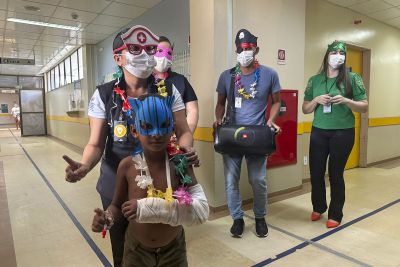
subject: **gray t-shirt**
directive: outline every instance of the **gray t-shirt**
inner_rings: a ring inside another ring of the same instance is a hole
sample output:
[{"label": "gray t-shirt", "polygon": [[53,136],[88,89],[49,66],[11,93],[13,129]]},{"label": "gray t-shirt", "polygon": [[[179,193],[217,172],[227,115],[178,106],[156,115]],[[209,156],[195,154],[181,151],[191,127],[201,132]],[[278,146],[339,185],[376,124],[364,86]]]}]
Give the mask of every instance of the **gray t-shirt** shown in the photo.
[{"label": "gray t-shirt", "polygon": [[[247,99],[242,98],[240,108],[236,107],[235,110],[235,118],[236,124],[251,125],[261,125],[265,123],[265,113],[267,106],[268,97],[271,92],[274,93],[279,92],[281,89],[277,72],[271,68],[261,65],[260,66],[260,77],[256,89],[258,92],[253,99]],[[218,94],[226,95],[228,98],[228,93],[230,88],[231,78],[230,69],[223,72],[220,76],[217,89]],[[244,87],[245,90],[248,94],[250,91],[250,85],[255,81],[254,72],[247,75],[241,75],[241,83]],[[234,98],[231,103],[235,106],[235,98],[240,96],[235,85],[234,90]]]}]

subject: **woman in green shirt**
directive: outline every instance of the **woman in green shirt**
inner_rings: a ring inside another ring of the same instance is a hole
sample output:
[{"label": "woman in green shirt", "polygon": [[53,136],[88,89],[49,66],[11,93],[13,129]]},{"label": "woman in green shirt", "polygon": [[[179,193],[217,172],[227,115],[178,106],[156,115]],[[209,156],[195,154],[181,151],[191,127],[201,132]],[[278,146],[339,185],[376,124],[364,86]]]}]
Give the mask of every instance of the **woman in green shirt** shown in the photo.
[{"label": "woman in green shirt", "polygon": [[344,43],[336,41],[328,46],[319,74],[312,76],[309,80],[306,89],[302,109],[305,114],[314,112],[313,128],[311,132],[309,153],[312,190],[311,194],[313,209],[311,216],[311,221],[317,221],[327,209],[325,182],[324,177],[326,169],[326,163],[329,155],[328,169],[331,193],[331,201],[329,205],[327,227],[331,228],[336,227],[341,223],[345,198],[345,187],[343,175],[345,166],[354,144],[354,126],[355,120],[353,112],[366,112],[368,108],[367,98],[362,79],[358,74],[346,71],[346,47]]}]

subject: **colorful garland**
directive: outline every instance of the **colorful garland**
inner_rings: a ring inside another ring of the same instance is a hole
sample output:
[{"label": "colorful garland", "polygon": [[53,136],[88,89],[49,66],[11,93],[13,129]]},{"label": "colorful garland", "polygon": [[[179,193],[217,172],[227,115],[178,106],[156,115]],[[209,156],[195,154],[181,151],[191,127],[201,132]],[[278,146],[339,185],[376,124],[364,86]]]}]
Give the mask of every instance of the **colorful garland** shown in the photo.
[{"label": "colorful garland", "polygon": [[[185,174],[188,167],[188,159],[179,148],[177,144],[170,143],[169,150],[172,154],[169,154],[170,160],[174,162],[176,175],[180,176],[181,187],[180,185],[177,190],[174,191],[173,195],[178,201],[181,204],[192,205],[192,199],[191,195],[188,191],[188,185],[192,183],[192,179],[189,175]],[[174,144],[177,147],[174,150]]]},{"label": "colorful garland", "polygon": [[[172,187],[168,186],[165,192],[162,191],[155,188],[153,184],[153,179],[146,173],[149,173],[147,164],[140,154],[133,156],[132,160],[135,162],[135,168],[141,172],[140,175],[136,176],[135,180],[138,186],[142,189],[147,189],[147,197],[155,197],[164,199],[168,202],[172,202],[174,196],[180,204],[184,204],[189,205],[192,203],[192,198],[188,190],[188,185],[192,183],[192,179],[189,175],[185,174],[188,167],[188,162],[187,158],[179,148],[179,146],[175,143],[169,142],[167,149],[168,159],[174,162],[176,175],[180,177],[181,186],[176,190],[172,193]],[[145,174],[142,172],[145,171]]]},{"label": "colorful garland", "polygon": [[165,84],[165,80],[158,80],[160,81],[156,81],[157,90],[159,95],[163,97],[167,97],[168,93],[167,94],[167,89]]},{"label": "colorful garland", "polygon": [[118,82],[114,88],[114,92],[121,97],[123,104],[122,110],[125,112],[130,111],[132,108],[130,104],[126,95],[125,91],[120,88],[119,85],[119,80]]},{"label": "colorful garland", "polygon": [[254,81],[250,86],[250,93],[247,93],[244,88],[244,87],[240,82],[242,72],[241,72],[239,63],[236,65],[235,70],[235,85],[237,89],[238,94],[244,98],[245,99],[253,99],[258,92],[256,89],[255,89],[258,83],[260,76],[260,72],[259,65],[257,61],[255,61],[255,66],[256,68],[254,72]]}]

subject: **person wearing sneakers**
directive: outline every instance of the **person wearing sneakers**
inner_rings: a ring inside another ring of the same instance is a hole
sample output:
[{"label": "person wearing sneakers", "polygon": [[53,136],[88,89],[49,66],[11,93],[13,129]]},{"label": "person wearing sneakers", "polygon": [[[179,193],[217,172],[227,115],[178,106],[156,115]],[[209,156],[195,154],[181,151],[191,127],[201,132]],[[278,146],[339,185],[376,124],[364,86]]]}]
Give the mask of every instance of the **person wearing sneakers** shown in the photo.
[{"label": "person wearing sneakers", "polygon": [[[235,40],[238,64],[234,68],[224,71],[220,76],[217,87],[218,99],[215,110],[216,120],[214,123],[214,129],[221,124],[225,113],[225,105],[229,90],[234,89],[235,105],[235,123],[243,125],[262,125],[266,123],[269,127],[274,127],[279,133],[280,129],[274,122],[279,112],[280,106],[280,92],[281,88],[278,76],[275,70],[259,64],[255,58],[259,50],[257,43],[257,38],[246,29],[241,29],[237,34]],[[249,180],[252,187],[254,196],[254,202],[253,209],[255,217],[256,236],[265,237],[268,235],[268,228],[265,220],[267,199],[266,170],[266,156],[250,155],[245,155],[247,164]],[[230,231],[233,237],[242,237],[244,226],[242,202],[239,190],[239,182],[243,155],[233,155],[223,154],[225,181],[225,187],[229,211],[234,221]],[[272,96],[273,103],[271,107],[270,116],[267,122],[265,114],[269,95]]]},{"label": "person wearing sneakers", "polygon": [[345,196],[344,169],[354,143],[354,128],[355,120],[353,112],[366,112],[368,108],[367,96],[362,79],[359,75],[346,70],[346,45],[342,42],[336,41],[329,45],[324,57],[320,71],[309,79],[305,92],[304,101],[302,107],[303,113],[308,114],[314,112],[313,126],[311,131],[309,152],[311,181],[312,188],[311,195],[313,210],[311,217],[311,221],[318,221],[327,209],[325,182],[324,178],[326,169],[326,163],[329,155],[328,167],[331,195],[331,199],[328,211],[328,219],[325,225],[329,228],[337,227],[342,221]]}]

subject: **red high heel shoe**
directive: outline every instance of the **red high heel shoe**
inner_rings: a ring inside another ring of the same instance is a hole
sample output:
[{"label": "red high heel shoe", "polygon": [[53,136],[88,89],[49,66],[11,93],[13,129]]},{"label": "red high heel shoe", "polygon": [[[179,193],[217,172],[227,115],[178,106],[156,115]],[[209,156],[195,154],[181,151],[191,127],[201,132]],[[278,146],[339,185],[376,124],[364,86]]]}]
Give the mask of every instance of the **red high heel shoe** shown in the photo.
[{"label": "red high heel shoe", "polygon": [[311,220],[313,221],[317,221],[321,219],[322,215],[322,214],[316,212],[312,212],[311,215]]},{"label": "red high heel shoe", "polygon": [[332,220],[329,219],[326,223],[326,227],[329,228],[334,228],[340,225],[340,222],[339,222]]}]

